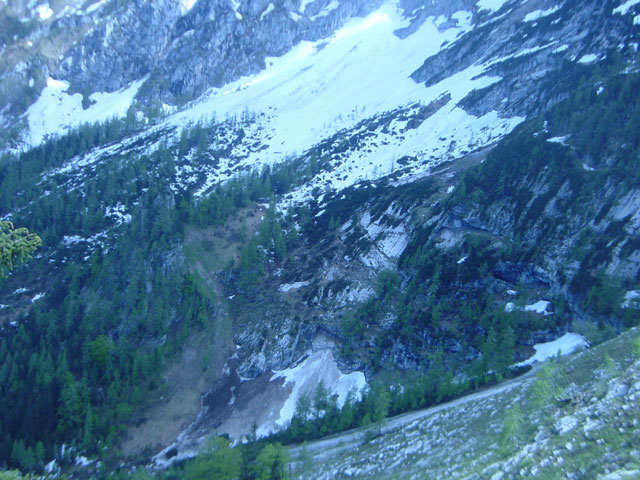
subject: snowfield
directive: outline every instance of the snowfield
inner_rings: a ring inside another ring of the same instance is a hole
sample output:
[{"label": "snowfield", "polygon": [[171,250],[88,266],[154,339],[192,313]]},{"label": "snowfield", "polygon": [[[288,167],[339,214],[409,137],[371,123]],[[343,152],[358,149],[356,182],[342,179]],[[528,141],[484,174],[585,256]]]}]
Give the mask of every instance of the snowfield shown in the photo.
[{"label": "snowfield", "polygon": [[[202,101],[168,119],[167,124],[180,126],[204,119],[237,117],[252,115],[256,122],[246,130],[247,136],[260,141],[264,146],[258,151],[246,152],[241,164],[252,167],[279,162],[294,154],[299,154],[336,132],[353,128],[361,121],[418,102],[424,106],[448,94],[450,100],[418,128],[397,133],[404,125],[397,125],[395,134],[378,135],[366,146],[353,153],[332,170],[324,173],[292,196],[292,203],[305,201],[315,186],[340,190],[359,181],[379,178],[394,171],[395,160],[406,155],[416,155],[423,160],[423,170],[444,159],[453,157],[495,141],[513,129],[523,118],[504,119],[491,112],[480,118],[468,114],[456,104],[471,91],[489,86],[501,79],[483,75],[487,66],[476,65],[428,88],[413,81],[410,76],[429,57],[439,52],[443,44],[455,42],[459,36],[472,29],[470,12],[461,11],[452,14],[458,26],[441,31],[432,16],[414,33],[401,40],[393,32],[408,25],[397,6],[390,2],[364,18],[351,20],[331,37],[317,42],[302,42],[280,58],[266,58],[266,69],[259,74],[245,77],[222,88],[210,90]],[[229,177],[222,168],[210,174],[199,194]]]},{"label": "snowfield", "polygon": [[40,144],[48,135],[62,135],[69,130],[85,123],[92,123],[103,122],[111,118],[123,118],[132,104],[133,100],[144,80],[140,80],[132,84],[126,89],[111,93],[94,93],[89,96],[91,104],[85,111],[82,105],[83,98],[80,93],[68,94],[69,83],[49,78],[45,87],[37,101],[31,105],[24,115],[28,119],[29,129],[29,135],[28,142],[32,145]]},{"label": "snowfield", "polygon": [[[397,3],[392,1],[363,18],[352,19],[328,38],[313,42],[303,41],[282,57],[266,59],[266,68],[258,74],[244,77],[221,88],[213,88],[180,111],[170,108],[164,109],[167,116],[162,122],[131,138],[72,160],[57,171],[82,168],[102,160],[112,151],[125,151],[139,139],[161,137],[170,144],[178,141],[181,130],[201,121],[242,125],[242,139],[237,143],[229,133],[218,136],[219,145],[211,146],[228,153],[217,159],[215,165],[198,163],[193,156],[187,156],[177,169],[174,191],[197,185],[196,196],[204,195],[216,185],[249,170],[279,163],[299,155],[322,143],[335,149],[340,141],[351,146],[339,153],[329,150],[330,166],[283,199],[278,206],[282,210],[310,199],[312,190],[341,190],[362,181],[375,180],[401,170],[397,181],[409,181],[426,175],[441,162],[455,159],[496,142],[523,121],[521,117],[503,118],[491,110],[480,118],[469,114],[457,105],[470,91],[487,87],[502,79],[486,73],[495,61],[469,67],[432,86],[417,83],[409,77],[431,56],[449,47],[473,28],[471,11],[456,11],[447,19],[430,17],[413,33],[401,40],[394,32],[409,25]],[[89,107],[83,111],[81,94],[69,94],[70,84],[50,78],[47,86],[25,114],[29,126],[28,143],[34,145],[86,122],[125,116],[145,78],[118,92],[91,94]],[[383,256],[395,257],[405,246],[404,232],[396,232],[395,237],[386,239]],[[502,1],[481,0],[480,5],[491,10],[501,7]],[[191,0],[181,0],[185,13],[197,2]],[[146,147],[150,152],[160,144],[158,139]],[[384,122],[372,129],[372,123],[387,118]]]},{"label": "snowfield", "polygon": [[531,365],[537,362],[543,362],[548,359],[557,355],[568,355],[582,348],[586,348],[590,345],[583,336],[575,333],[567,333],[553,341],[544,343],[537,344],[533,347],[536,352],[532,357],[522,362],[517,363],[515,366],[522,366]]}]

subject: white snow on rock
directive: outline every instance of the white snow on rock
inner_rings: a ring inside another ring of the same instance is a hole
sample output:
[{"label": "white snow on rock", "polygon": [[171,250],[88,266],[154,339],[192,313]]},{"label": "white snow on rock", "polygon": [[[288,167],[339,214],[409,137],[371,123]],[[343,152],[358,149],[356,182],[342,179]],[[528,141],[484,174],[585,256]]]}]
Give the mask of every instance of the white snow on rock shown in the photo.
[{"label": "white snow on rock", "polygon": [[36,12],[40,20],[45,21],[43,20],[48,20],[53,14],[54,13],[52,9],[50,7],[48,3],[43,4],[36,7]]},{"label": "white snow on rock", "polygon": [[263,20],[267,15],[273,11],[275,7],[274,7],[273,3],[269,3],[269,4],[264,12],[263,11],[260,17],[260,20]]},{"label": "white snow on rock", "polygon": [[550,15],[556,12],[560,9],[560,6],[555,6],[551,8],[546,10],[536,10],[529,13],[524,17],[524,22],[530,22],[539,20],[539,19]]},{"label": "white snow on rock", "polygon": [[46,295],[43,293],[39,293],[30,299],[30,303],[33,303],[44,297]]},{"label": "white snow on rock", "polygon": [[81,466],[84,467],[90,466],[93,462],[86,457],[81,455],[75,458],[75,465]]},{"label": "white snow on rock", "polygon": [[526,305],[525,304],[524,311],[535,312],[540,314],[549,315],[553,313],[548,311],[550,303],[549,301],[541,300],[532,304]]},{"label": "white snow on rock", "polygon": [[52,460],[44,466],[44,471],[47,473],[51,474],[56,468],[56,460],[54,459]]},{"label": "white snow on rock", "polygon": [[99,1],[92,4],[88,7],[86,8],[85,13],[92,13],[103,7],[104,5],[110,1],[111,0],[99,0]]},{"label": "white snow on rock", "polygon": [[461,258],[455,263],[459,264],[461,264],[465,263],[468,258],[468,256],[465,256]]},{"label": "white snow on rock", "polygon": [[126,207],[119,202],[114,206],[109,206],[105,208],[105,217],[111,217],[115,221],[118,226],[124,223],[130,223],[132,219],[132,215],[125,212]]},{"label": "white snow on rock", "polygon": [[278,288],[279,291],[285,293],[283,292],[288,292],[292,290],[298,289],[309,285],[311,283],[308,281],[303,281],[299,282],[295,282],[290,284],[281,284]]},{"label": "white snow on rock", "polygon": [[314,21],[319,18],[327,16],[332,11],[338,8],[339,6],[339,2],[335,0],[332,0],[329,4],[322,9],[319,13],[308,18],[312,21]]},{"label": "white snow on rock", "polygon": [[582,348],[586,348],[590,345],[583,336],[575,333],[567,333],[551,342],[537,344],[533,347],[536,352],[533,356],[526,360],[515,364],[515,366],[522,366],[531,365],[536,362],[543,362],[548,359],[557,355],[568,355]]},{"label": "white snow on rock", "polygon": [[621,306],[623,308],[629,308],[637,304],[640,305],[638,302],[640,302],[640,290],[634,290],[630,291],[627,291],[624,297],[624,300]]},{"label": "white snow on rock", "polygon": [[[440,31],[433,17],[428,18],[415,32],[402,40],[393,32],[408,25],[397,5],[389,2],[364,18],[354,18],[328,38],[314,42],[302,41],[282,57],[265,59],[266,68],[258,74],[244,77],[221,88],[213,88],[197,103],[167,119],[159,128],[215,118],[240,118],[247,112],[255,119],[243,129],[247,135],[262,143],[262,150],[247,152],[234,168],[240,170],[283,161],[290,155],[303,152],[338,131],[353,128],[362,120],[417,103],[427,105],[449,93],[451,100],[416,128],[371,139],[377,146],[352,152],[330,171],[321,173],[314,181],[292,193],[290,203],[304,202],[314,187],[341,189],[363,180],[374,180],[394,171],[395,159],[405,156],[421,158],[424,172],[435,162],[453,158],[496,141],[524,120],[520,117],[502,118],[494,111],[480,117],[472,116],[456,105],[470,92],[498,82],[500,78],[485,75],[487,65],[474,65],[433,86],[414,82],[410,77],[429,57],[438,53],[444,43],[452,44],[462,34],[472,29],[470,12],[455,12],[456,26]],[[221,168],[211,172],[196,195],[200,195],[232,174]]]},{"label": "white snow on rock", "polygon": [[492,12],[496,12],[496,11],[500,10],[507,0],[478,0],[477,5],[479,10],[488,10]]},{"label": "white snow on rock", "polygon": [[314,2],[316,0],[301,0],[299,11],[300,13],[304,13],[307,6],[308,5]]},{"label": "white snow on rock", "polygon": [[640,25],[640,14],[635,16],[634,17],[633,24],[636,25]]},{"label": "white snow on rock", "polygon": [[562,144],[560,145],[567,146],[566,141],[568,137],[569,136],[557,136],[559,137],[555,137],[549,138],[547,140],[548,142]]},{"label": "white snow on rock", "polygon": [[640,0],[628,0],[622,4],[618,7],[617,7],[613,10],[612,14],[617,14],[626,15],[633,6],[639,3],[640,3]]},{"label": "white snow on rock", "polygon": [[49,78],[46,86],[35,103],[31,105],[24,115],[28,120],[30,134],[29,143],[33,145],[39,144],[49,135],[59,135],[84,123],[102,122],[114,117],[120,118],[125,116],[144,79],[133,83],[127,88],[116,92],[108,93],[93,93],[89,97],[92,103],[85,111],[82,107],[82,95],[78,93],[70,95],[66,92],[70,86],[68,82],[53,79]]},{"label": "white snow on rock", "polygon": [[322,350],[313,353],[304,360],[294,367],[280,371],[275,372],[270,381],[272,381],[283,377],[285,381],[284,385],[293,384],[293,390],[280,410],[278,419],[273,422],[269,422],[260,426],[257,432],[259,436],[264,436],[275,430],[288,424],[293,417],[298,398],[305,393],[312,396],[321,381],[332,394],[337,395],[337,402],[339,406],[343,405],[350,391],[354,391],[358,398],[367,385],[363,372],[354,372],[347,374],[342,373],[338,368],[331,350]]},{"label": "white snow on rock", "polygon": [[181,5],[183,12],[187,12],[191,10],[198,0],[181,0]]},{"label": "white snow on rock", "polygon": [[[520,310],[527,312],[534,312],[547,316],[553,314],[553,312],[549,311],[550,301],[541,300],[539,301],[525,306]],[[505,306],[505,312],[512,312],[520,308],[512,302],[508,302]],[[514,295],[518,293],[510,289],[507,293]]]},{"label": "white snow on rock", "polygon": [[583,56],[578,60],[578,63],[585,64],[593,63],[594,62],[598,59],[597,55],[593,54],[587,54]]}]

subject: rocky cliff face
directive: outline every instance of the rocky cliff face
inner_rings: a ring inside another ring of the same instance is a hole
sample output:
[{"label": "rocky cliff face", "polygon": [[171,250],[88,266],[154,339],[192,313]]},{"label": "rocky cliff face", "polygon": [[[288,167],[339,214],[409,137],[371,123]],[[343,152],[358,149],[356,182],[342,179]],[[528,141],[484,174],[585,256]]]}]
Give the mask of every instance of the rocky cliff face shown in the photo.
[{"label": "rocky cliff face", "polygon": [[121,2],[113,1],[89,3],[74,1],[52,3],[12,2],[0,6],[0,15],[7,32],[1,52],[4,62],[1,100],[5,111],[5,127],[20,114],[45,86],[47,77],[70,82],[72,91],[88,96],[96,92],[114,92],[144,78],[146,82],[139,96],[140,108],[163,104],[177,105],[196,98],[211,87],[219,87],[242,76],[258,72],[264,68],[266,57],[280,56],[302,40],[314,41],[327,36],[351,18],[364,15],[377,7],[378,3],[358,1],[340,2],[243,2],[199,0],[185,3],[172,0],[153,2],[141,1]]}]

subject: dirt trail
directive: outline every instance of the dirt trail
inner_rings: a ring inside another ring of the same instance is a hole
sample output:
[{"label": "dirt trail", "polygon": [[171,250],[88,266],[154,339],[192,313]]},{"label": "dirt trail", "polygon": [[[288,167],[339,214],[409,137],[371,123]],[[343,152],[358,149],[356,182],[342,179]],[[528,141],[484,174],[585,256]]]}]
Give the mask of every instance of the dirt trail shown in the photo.
[{"label": "dirt trail", "polygon": [[298,446],[290,449],[290,454],[292,459],[300,458],[304,448],[306,455],[311,455],[314,461],[325,461],[357,446],[365,441],[368,434],[374,430],[378,433],[385,434],[399,430],[416,421],[450,408],[454,408],[463,404],[476,401],[508,391],[521,385],[535,374],[538,368],[534,367],[523,375],[506,381],[500,384],[427,409],[406,413],[385,420],[382,424],[356,429],[308,443],[306,446]]}]

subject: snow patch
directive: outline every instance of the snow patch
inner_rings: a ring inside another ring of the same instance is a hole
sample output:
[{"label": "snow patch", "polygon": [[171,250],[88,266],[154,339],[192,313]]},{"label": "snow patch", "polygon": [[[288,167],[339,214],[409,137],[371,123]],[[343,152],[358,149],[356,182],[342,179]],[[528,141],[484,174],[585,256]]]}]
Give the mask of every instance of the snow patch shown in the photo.
[{"label": "snow patch", "polygon": [[81,456],[76,457],[75,461],[75,465],[85,467],[90,466],[93,462],[86,457],[81,455]]},{"label": "snow patch", "polygon": [[531,365],[536,362],[543,362],[548,359],[557,355],[568,355],[581,348],[586,348],[590,345],[583,336],[575,333],[566,333],[566,334],[553,341],[534,345],[535,354],[527,360],[515,364],[515,366],[522,366]]},{"label": "snow patch", "polygon": [[549,301],[541,300],[532,304],[526,305],[525,304],[524,311],[530,312],[535,312],[541,314],[547,315],[551,315],[553,313],[548,311],[550,303]]},{"label": "snow patch", "polygon": [[555,6],[551,8],[546,10],[536,10],[529,13],[524,17],[524,22],[530,22],[539,20],[541,18],[551,15],[559,10],[561,6]]},{"label": "snow patch", "polygon": [[43,293],[39,293],[30,299],[30,303],[33,303],[39,300],[45,296],[45,294]]},{"label": "snow patch", "polygon": [[465,256],[461,258],[455,263],[459,264],[461,264],[465,263],[468,258],[468,256]]},{"label": "snow patch", "polygon": [[134,82],[127,88],[116,92],[108,93],[99,92],[91,94],[89,98],[93,104],[84,111],[82,104],[83,96],[78,93],[70,95],[66,93],[70,83],[50,78],[37,101],[31,105],[24,115],[28,118],[30,133],[29,142],[33,145],[40,144],[48,135],[60,135],[72,128],[87,123],[102,122],[114,117],[122,118],[126,115],[144,79]]},{"label": "snow patch", "polygon": [[479,10],[488,10],[492,12],[498,12],[507,1],[508,0],[478,0],[477,5]]},{"label": "snow patch", "polygon": [[360,398],[361,392],[366,388],[367,384],[364,373],[358,371],[347,374],[342,373],[339,369],[331,351],[326,349],[313,353],[297,365],[291,368],[274,372],[271,381],[284,378],[284,385],[293,384],[293,389],[281,409],[277,420],[261,425],[258,429],[258,436],[266,436],[273,430],[286,426],[293,417],[298,399],[304,394],[312,395],[321,381],[333,395],[337,395],[338,406],[343,406],[350,391],[356,393],[356,398]]},{"label": "snow patch", "polygon": [[44,471],[47,473],[51,474],[55,470],[57,465],[55,459],[52,460],[44,466]]},{"label": "snow patch", "polygon": [[242,20],[243,17],[242,16],[239,12],[238,10],[240,6],[240,1],[238,0],[231,0],[231,4],[237,20]]},{"label": "snow patch", "polygon": [[185,13],[191,10],[198,0],[181,0],[181,7],[183,12]]},{"label": "snow patch", "polygon": [[274,10],[275,7],[274,7],[273,3],[269,3],[269,4],[265,10],[261,15],[260,18],[261,21],[270,13]]},{"label": "snow patch", "polygon": [[109,0],[101,0],[86,8],[85,13],[92,13],[103,7]]},{"label": "snow patch", "polygon": [[[541,300],[531,304],[525,305],[522,309],[522,311],[529,312],[534,312],[545,316],[552,315],[554,312],[549,311],[550,301]],[[505,312],[513,312],[519,308],[512,302],[508,302],[505,306]],[[510,290],[506,292],[514,296],[517,292]]]},{"label": "snow patch", "polygon": [[109,206],[105,208],[105,216],[113,218],[117,225],[119,226],[123,223],[130,223],[132,219],[131,214],[125,213],[125,206],[119,202],[119,203],[114,206]]},{"label": "snow patch", "polygon": [[52,16],[54,12],[53,11],[50,7],[48,3],[43,4],[36,7],[36,12],[39,17],[40,20],[43,21],[47,20]]},{"label": "snow patch", "polygon": [[640,301],[640,290],[634,290],[630,291],[627,291],[624,297],[624,300],[621,306],[623,308],[629,308],[634,306],[634,305],[638,306],[639,305],[638,301]]},{"label": "snow patch", "polygon": [[568,137],[569,136],[560,136],[556,137],[548,138],[547,141],[552,143],[556,143],[560,144],[564,146],[567,146],[566,141]]},{"label": "snow patch", "polygon": [[614,9],[613,8],[612,14],[617,14],[626,15],[633,6],[640,3],[640,0],[627,0],[627,1]]},{"label": "snow patch", "polygon": [[278,291],[283,292],[289,292],[289,291],[297,289],[310,285],[310,281],[303,281],[299,282],[295,282],[290,284],[282,284],[278,287]]},{"label": "snow patch", "polygon": [[464,29],[469,29],[472,25],[472,19],[473,17],[472,12],[462,10],[456,12],[452,14],[451,18],[457,21],[458,26]]},{"label": "snow patch", "polygon": [[338,8],[339,6],[339,2],[335,0],[332,0],[329,4],[322,9],[319,13],[308,18],[312,21],[318,20],[316,19],[327,16],[332,11]]},{"label": "snow patch", "polygon": [[308,5],[314,2],[316,0],[301,0],[299,11],[300,13],[304,13],[307,6]]},{"label": "snow patch", "polygon": [[583,56],[578,60],[578,63],[585,64],[587,64],[595,62],[598,58],[599,57],[595,54],[587,54]]}]

